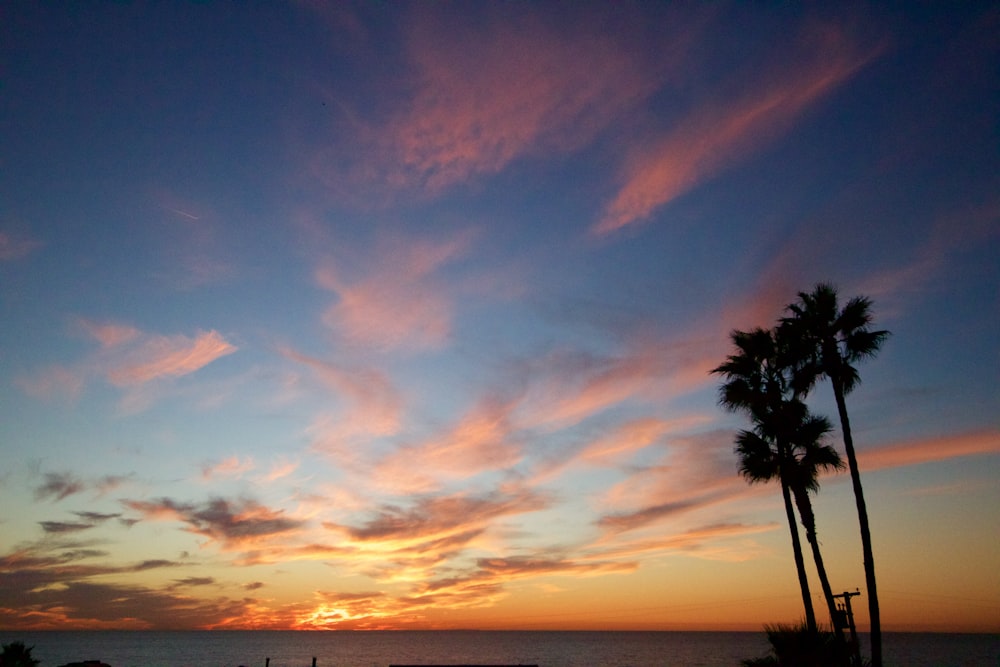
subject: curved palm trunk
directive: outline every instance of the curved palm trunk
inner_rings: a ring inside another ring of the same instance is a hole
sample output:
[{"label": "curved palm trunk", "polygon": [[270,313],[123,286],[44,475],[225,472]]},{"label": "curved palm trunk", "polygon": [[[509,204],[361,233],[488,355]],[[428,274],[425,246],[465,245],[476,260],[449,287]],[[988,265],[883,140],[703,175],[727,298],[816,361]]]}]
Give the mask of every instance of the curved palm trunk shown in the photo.
[{"label": "curved palm trunk", "polygon": [[835,397],[841,423],[841,427],[857,508],[863,553],[870,622],[871,660],[872,667],[882,667],[882,647],[879,609],[871,537],[866,506],[846,406],[842,384],[838,378],[831,377]]},{"label": "curved palm trunk", "polygon": [[843,642],[843,634],[836,621],[837,609],[819,546],[815,528],[815,516],[806,490],[795,486],[792,490],[806,534],[807,540],[810,544],[819,578],[830,616],[831,624],[838,638]]},{"label": "curved palm trunk", "polygon": [[780,481],[785,508],[790,530],[794,557],[805,611],[807,627],[813,632],[817,632],[817,625],[804,563],[804,559],[794,513],[789,486],[783,477]]}]

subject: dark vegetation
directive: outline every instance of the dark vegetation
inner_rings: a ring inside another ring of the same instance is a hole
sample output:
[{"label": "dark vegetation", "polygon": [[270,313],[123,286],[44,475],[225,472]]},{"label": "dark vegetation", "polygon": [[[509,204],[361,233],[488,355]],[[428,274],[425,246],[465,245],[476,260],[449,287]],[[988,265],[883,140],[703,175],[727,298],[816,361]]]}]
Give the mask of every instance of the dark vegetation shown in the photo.
[{"label": "dark vegetation", "polygon": [[31,653],[34,647],[27,647],[23,642],[15,641],[8,644],[3,644],[0,653],[0,667],[34,667],[38,665],[40,661],[32,657]]}]

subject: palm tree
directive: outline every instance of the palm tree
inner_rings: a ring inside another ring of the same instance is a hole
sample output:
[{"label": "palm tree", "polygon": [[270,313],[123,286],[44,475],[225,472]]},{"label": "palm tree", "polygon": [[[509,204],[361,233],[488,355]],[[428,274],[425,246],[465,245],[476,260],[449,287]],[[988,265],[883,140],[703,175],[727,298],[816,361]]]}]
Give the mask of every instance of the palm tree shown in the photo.
[{"label": "palm tree", "polygon": [[[737,349],[736,353],[728,356],[725,362],[711,371],[726,378],[720,388],[720,404],[728,410],[747,413],[756,421],[765,421],[777,409],[787,391],[787,379],[781,368],[776,364],[777,348],[775,339],[771,332],[758,328],[749,332],[733,331],[730,336]],[[792,542],[793,555],[805,611],[806,624],[813,632],[818,631],[791,497],[788,481],[783,475],[778,475]],[[764,480],[767,471],[748,471],[745,476],[751,480],[755,475]],[[777,438],[774,446],[781,451],[788,447],[786,443]],[[751,458],[747,463],[755,463],[757,459]]]},{"label": "palm tree", "polygon": [[881,667],[882,657],[880,618],[869,522],[851,430],[845,398],[860,382],[860,376],[854,364],[862,360],[873,357],[890,334],[883,330],[872,330],[871,301],[865,297],[854,297],[840,310],[837,292],[832,285],[821,283],[810,293],[799,292],[799,301],[786,307],[791,315],[781,319],[782,335],[796,347],[791,350],[795,370],[793,381],[797,393],[806,393],[822,376],[830,379],[836,402],[857,508],[863,553],[871,631],[872,667]]},{"label": "palm tree", "polygon": [[810,415],[804,405],[796,399],[789,407],[796,413],[791,424],[795,431],[789,437],[792,446],[791,459],[785,467],[802,524],[805,529],[807,541],[811,547],[834,632],[842,639],[841,630],[836,622],[837,608],[820,550],[816,529],[815,517],[809,495],[819,490],[818,478],[821,471],[842,469],[844,465],[835,449],[822,441],[833,428],[826,417]]},{"label": "palm tree", "polygon": [[[740,472],[750,483],[767,482],[777,477],[783,481],[791,491],[810,545],[833,627],[836,631],[836,606],[822,556],[816,532],[815,516],[808,493],[817,491],[820,470],[843,468],[843,464],[835,449],[821,442],[832,427],[825,417],[810,415],[805,405],[796,399],[786,400],[774,424],[758,423],[752,431],[741,431],[737,437],[736,453],[740,456]],[[771,446],[779,440],[789,443],[787,447]]]}]

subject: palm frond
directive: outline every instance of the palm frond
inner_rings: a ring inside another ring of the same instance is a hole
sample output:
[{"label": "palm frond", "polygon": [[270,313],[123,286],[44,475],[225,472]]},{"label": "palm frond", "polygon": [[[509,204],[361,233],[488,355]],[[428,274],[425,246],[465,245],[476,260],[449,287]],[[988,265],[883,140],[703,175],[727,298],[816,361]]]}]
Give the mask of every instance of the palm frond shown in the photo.
[{"label": "palm frond", "polygon": [[753,431],[742,430],[737,434],[735,451],[739,458],[739,473],[750,483],[765,483],[778,477],[780,468],[778,459],[769,442]]}]

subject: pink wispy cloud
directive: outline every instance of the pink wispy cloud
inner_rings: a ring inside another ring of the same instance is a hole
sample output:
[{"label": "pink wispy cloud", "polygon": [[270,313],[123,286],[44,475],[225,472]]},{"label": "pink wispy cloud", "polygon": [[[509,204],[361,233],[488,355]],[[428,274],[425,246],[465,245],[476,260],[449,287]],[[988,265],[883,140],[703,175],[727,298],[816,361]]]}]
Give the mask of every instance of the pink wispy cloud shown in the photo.
[{"label": "pink wispy cloud", "polygon": [[125,362],[111,370],[106,376],[114,385],[123,386],[141,384],[163,377],[179,377],[193,373],[221,357],[235,352],[237,348],[224,339],[218,332],[213,330],[206,332],[200,332],[193,338],[182,335],[148,337],[138,348],[131,352]]},{"label": "pink wispy cloud", "polygon": [[494,401],[484,401],[447,431],[419,444],[403,446],[381,461],[374,469],[374,477],[377,484],[395,494],[417,493],[437,490],[443,481],[469,478],[484,472],[506,470],[517,464],[522,458],[521,446],[511,436],[510,405]]},{"label": "pink wispy cloud", "polygon": [[465,255],[471,242],[468,233],[439,243],[414,239],[395,239],[382,245],[377,255],[365,269],[365,275],[358,280],[345,275],[332,262],[317,270],[316,279],[319,285],[336,293],[337,301],[324,313],[323,320],[336,334],[352,344],[383,349],[424,349],[441,347],[450,337],[453,314],[453,300],[438,273],[443,267]]},{"label": "pink wispy cloud", "polygon": [[658,442],[666,434],[679,428],[688,428],[704,421],[703,417],[694,416],[673,421],[653,418],[647,418],[629,421],[619,425],[610,433],[589,443],[579,455],[582,460],[598,465],[605,465],[623,461],[635,452]]},{"label": "pink wispy cloud", "polygon": [[421,496],[409,507],[386,505],[380,508],[374,516],[360,525],[339,525],[331,522],[325,525],[330,529],[343,532],[354,541],[412,548],[424,548],[429,542],[440,547],[440,541],[458,537],[464,543],[498,518],[542,510],[550,505],[550,499],[542,494],[523,489],[516,493],[494,493],[483,496],[475,496],[461,493],[443,496]]},{"label": "pink wispy cloud", "polygon": [[642,336],[626,341],[619,351],[603,356],[559,352],[531,364],[530,372],[536,375],[523,400],[518,415],[518,426],[554,429],[565,428],[626,402],[634,401],[659,403],[673,396],[684,394],[710,382],[709,370],[716,364],[714,341],[693,330],[690,335],[676,339]]},{"label": "pink wispy cloud", "polygon": [[1000,454],[1000,430],[987,429],[983,430],[923,439],[917,439],[862,451],[858,453],[859,467],[863,470],[874,470],[901,467],[971,456],[993,455]]},{"label": "pink wispy cloud", "polygon": [[622,186],[591,231],[601,236],[641,221],[653,212],[722,170],[745,158],[782,134],[811,106],[849,79],[874,56],[874,52],[861,50],[842,32],[833,26],[824,29],[808,31],[796,52],[783,54],[781,64],[750,75],[754,81],[748,92],[705,104],[682,119],[663,136],[644,139],[624,170]]},{"label": "pink wispy cloud", "polygon": [[604,468],[621,468],[629,465],[635,454],[651,446],[662,445],[671,434],[687,431],[706,422],[710,418],[700,415],[692,415],[669,420],[649,417],[629,420],[617,424],[607,432],[583,443],[571,451],[560,451],[538,463],[527,483],[533,487],[547,482],[581,466]]},{"label": "pink wispy cloud", "polygon": [[114,347],[128,343],[140,337],[141,332],[134,327],[127,325],[110,322],[99,322],[80,317],[78,324],[89,336],[100,343],[105,348]]},{"label": "pink wispy cloud", "polygon": [[202,467],[202,477],[206,482],[216,478],[240,478],[257,467],[252,458],[247,458],[241,459],[237,456],[232,456],[220,461],[214,461],[205,463]]},{"label": "pink wispy cloud", "polygon": [[601,505],[609,510],[598,522],[611,535],[640,528],[730,500],[745,493],[747,487],[737,474],[737,464],[732,454],[732,431],[717,430],[690,436],[671,438],[658,462],[653,465],[635,470],[624,480],[611,487],[603,496]]},{"label": "pink wispy cloud", "polygon": [[132,410],[146,408],[154,396],[147,388],[156,381],[189,375],[203,368],[217,359],[234,352],[238,349],[215,330],[198,332],[195,336],[150,334],[126,324],[77,318],[73,325],[76,330],[82,331],[101,346],[76,363],[68,366],[54,365],[18,376],[15,381],[27,394],[42,398],[50,398],[60,394],[75,398],[81,393],[88,382],[100,377],[127,391],[121,405]]},{"label": "pink wispy cloud", "polygon": [[410,107],[389,126],[385,145],[399,167],[394,179],[419,183],[434,192],[477,175],[495,173],[519,156],[540,151],[569,150],[578,147],[655,89],[658,81],[638,50],[631,48],[596,19],[550,25],[532,12],[520,11],[505,16],[495,11],[480,25],[463,24],[460,29],[443,12],[429,11],[427,5],[415,18],[408,43],[418,86]]},{"label": "pink wispy cloud", "polygon": [[365,439],[396,434],[401,427],[403,414],[403,399],[389,377],[380,370],[369,367],[350,367],[312,357],[288,348],[282,348],[281,353],[289,359],[310,368],[318,379],[344,401],[344,410],[320,416],[313,428],[318,448],[329,453],[340,451],[342,447],[353,445],[358,438]]},{"label": "pink wispy cloud", "polygon": [[288,477],[296,471],[301,464],[297,461],[293,461],[282,458],[273,464],[263,477],[263,481],[271,482]]},{"label": "pink wispy cloud", "polygon": [[760,555],[762,549],[751,541],[746,540],[747,536],[771,531],[781,527],[777,522],[762,524],[716,523],[696,527],[678,532],[641,536],[630,539],[616,534],[613,541],[599,542],[599,546],[592,549],[593,557],[607,559],[639,559],[654,554],[677,552],[701,558],[734,562],[746,561]]},{"label": "pink wispy cloud", "polygon": [[[390,106],[372,115],[369,103],[352,100],[334,86],[316,83],[343,135],[318,147],[300,139],[313,176],[339,197],[369,208],[373,202],[391,201],[396,193],[435,195],[460,184],[497,173],[518,159],[572,152],[592,142],[602,132],[635,112],[640,103],[683,69],[687,51],[704,24],[704,11],[676,10],[667,28],[651,34],[627,7],[582,6],[570,14],[549,15],[545,7],[517,7],[494,3],[476,7],[474,21],[434,4],[412,5],[401,27],[405,86],[393,81],[381,82]],[[356,58],[375,50],[364,30],[339,30],[339,43],[350,44]],[[358,160],[345,160],[345,152]]]}]

